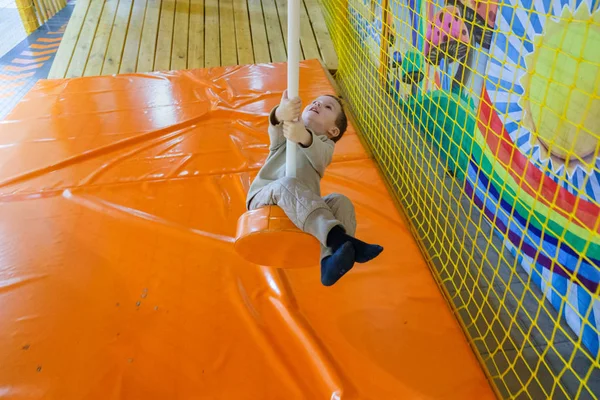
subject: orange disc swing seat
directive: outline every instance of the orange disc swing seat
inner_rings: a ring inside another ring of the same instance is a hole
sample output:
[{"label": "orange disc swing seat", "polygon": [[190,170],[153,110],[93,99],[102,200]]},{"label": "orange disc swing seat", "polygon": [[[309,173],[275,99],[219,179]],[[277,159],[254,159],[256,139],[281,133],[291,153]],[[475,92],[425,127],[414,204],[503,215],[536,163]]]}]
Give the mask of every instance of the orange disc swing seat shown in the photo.
[{"label": "orange disc swing seat", "polygon": [[258,265],[268,266],[285,269],[310,267],[318,264],[320,248],[320,244],[315,237],[298,229],[289,219],[281,208],[277,206],[267,206],[244,213],[238,220],[235,247],[238,254],[248,261]]}]

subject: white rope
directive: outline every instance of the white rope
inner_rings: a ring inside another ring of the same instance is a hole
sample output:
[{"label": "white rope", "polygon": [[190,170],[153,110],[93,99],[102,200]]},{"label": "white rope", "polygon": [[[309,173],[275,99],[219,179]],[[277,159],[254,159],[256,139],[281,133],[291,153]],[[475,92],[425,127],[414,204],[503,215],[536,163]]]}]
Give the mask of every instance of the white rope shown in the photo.
[{"label": "white rope", "polygon": [[[300,0],[288,0],[288,21],[287,25],[288,29],[288,43],[287,78],[288,96],[290,99],[299,96],[299,66],[300,44],[299,34],[300,28],[300,20],[299,16],[300,10]],[[296,144],[288,140],[286,144],[286,177],[296,177]]]}]

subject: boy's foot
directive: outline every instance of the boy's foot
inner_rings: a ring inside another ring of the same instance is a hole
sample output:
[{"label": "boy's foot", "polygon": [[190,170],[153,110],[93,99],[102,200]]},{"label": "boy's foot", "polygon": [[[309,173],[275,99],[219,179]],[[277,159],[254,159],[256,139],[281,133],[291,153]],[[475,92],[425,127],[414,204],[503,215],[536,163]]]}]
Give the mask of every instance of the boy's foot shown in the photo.
[{"label": "boy's foot", "polygon": [[321,281],[324,286],[330,286],[334,284],[354,266],[355,258],[355,250],[351,242],[348,241],[341,246],[330,256],[326,257],[321,260]]},{"label": "boy's foot", "polygon": [[375,258],[383,251],[383,247],[375,244],[368,244],[345,233],[342,227],[339,225],[331,229],[327,239],[327,244],[334,252],[344,244],[349,242],[353,245],[355,252],[355,261],[359,263],[365,263]]}]

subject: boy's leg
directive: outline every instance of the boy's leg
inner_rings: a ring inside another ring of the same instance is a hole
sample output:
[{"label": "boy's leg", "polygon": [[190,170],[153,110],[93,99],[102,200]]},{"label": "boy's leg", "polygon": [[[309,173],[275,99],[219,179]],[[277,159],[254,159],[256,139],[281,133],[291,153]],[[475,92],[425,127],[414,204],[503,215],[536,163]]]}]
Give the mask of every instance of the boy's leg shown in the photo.
[{"label": "boy's leg", "polygon": [[[321,246],[321,281],[323,285],[330,286],[334,284],[349,271],[353,268],[356,258],[356,249],[353,242],[347,241],[332,249],[331,242]],[[330,232],[334,232],[338,231],[346,235],[354,236],[356,229],[356,221],[354,207],[352,203],[346,196],[339,194],[330,194],[323,199],[330,209],[335,218],[341,223],[333,227],[328,232],[328,241],[331,241]]]},{"label": "boy's leg", "polygon": [[364,242],[355,237],[356,225],[356,220],[354,208],[350,200],[345,196],[338,194],[333,194],[326,197],[325,200],[330,207],[336,219],[341,222],[341,226],[333,226],[328,233],[326,245],[327,249],[322,249],[322,259],[336,252],[339,248],[349,241],[353,245],[355,252],[355,261],[359,263],[364,263],[369,261],[378,256],[384,250],[381,246]]},{"label": "boy's leg", "polygon": [[255,195],[250,204],[250,209],[254,209],[269,205],[276,205],[281,207],[291,221],[300,229],[316,237],[323,246],[326,246],[328,233],[334,226],[342,224],[336,218],[326,202],[319,195],[314,193],[305,185],[295,178],[288,178],[287,177],[278,180],[264,187]]},{"label": "boy's leg", "polygon": [[[322,243],[321,280],[326,287],[332,285],[336,282],[352,268],[355,261],[365,262],[375,257],[383,250],[380,246],[367,244],[354,238],[356,227],[354,208],[350,200],[344,196],[336,194],[327,196],[324,200],[295,178],[282,178],[262,188],[250,202],[249,208],[254,209],[268,205],[277,205],[282,208],[291,221],[300,229],[315,236]],[[333,255],[327,247],[334,247]]]},{"label": "boy's leg", "polygon": [[[341,194],[334,193],[326,196],[323,199],[330,209],[336,220],[340,222],[346,233],[351,236],[355,236],[356,226],[356,219],[354,206],[349,198]],[[321,259],[331,255],[332,253],[331,249],[325,245],[321,244]]]},{"label": "boy's leg", "polygon": [[330,286],[334,284],[349,271],[351,270],[355,262],[366,262],[376,257],[383,249],[381,246],[369,244],[361,241],[354,237],[356,230],[356,219],[354,207],[352,203],[347,197],[340,194],[331,194],[324,198],[325,203],[329,206],[336,219],[341,222],[341,225],[332,227],[328,234],[327,246],[322,246],[321,251],[321,282],[326,286]]}]

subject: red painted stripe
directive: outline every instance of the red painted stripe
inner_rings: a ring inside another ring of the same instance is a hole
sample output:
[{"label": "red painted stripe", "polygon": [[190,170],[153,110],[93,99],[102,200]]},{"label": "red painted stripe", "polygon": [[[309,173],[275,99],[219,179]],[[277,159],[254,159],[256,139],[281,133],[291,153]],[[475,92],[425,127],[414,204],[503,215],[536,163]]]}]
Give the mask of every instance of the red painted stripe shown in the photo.
[{"label": "red painted stripe", "polygon": [[57,49],[51,49],[53,50],[37,51],[38,52],[30,51],[23,51],[21,54],[21,55],[26,56],[33,56],[33,57],[37,56],[41,56],[51,54],[53,54],[57,52]]},{"label": "red painted stripe", "polygon": [[45,45],[35,43],[30,45],[30,48],[37,49],[56,49],[59,47],[60,43],[57,43]]},{"label": "red painted stripe", "polygon": [[600,226],[596,228],[595,224],[600,215],[600,207],[570,193],[555,182],[529,161],[527,157],[521,153],[513,142],[493,107],[488,92],[484,88],[479,114],[478,125],[491,151],[504,165],[519,187],[533,198],[567,218],[571,215],[575,215],[577,219],[572,220],[578,225],[600,233]]},{"label": "red painted stripe", "polygon": [[24,65],[27,65],[32,64],[38,62],[43,62],[48,60],[52,57],[49,56],[45,56],[47,57],[40,57],[29,59],[16,58],[12,60],[12,63]]},{"label": "red painted stripe", "polygon": [[28,73],[13,75],[6,75],[0,74],[0,80],[9,81],[13,81],[21,79],[29,78],[35,74],[35,72],[28,72]]},{"label": "red painted stripe", "polygon": [[63,39],[61,38],[40,38],[36,41],[38,42],[49,43],[58,43]]},{"label": "red painted stripe", "polygon": [[4,70],[15,72],[19,72],[31,70],[40,68],[45,64],[43,63],[33,64],[35,65],[21,66],[23,67],[9,65],[4,67]]},{"label": "red painted stripe", "polygon": [[7,89],[11,89],[23,86],[26,83],[24,82],[12,82],[10,83],[0,83],[0,91],[3,91]]}]

